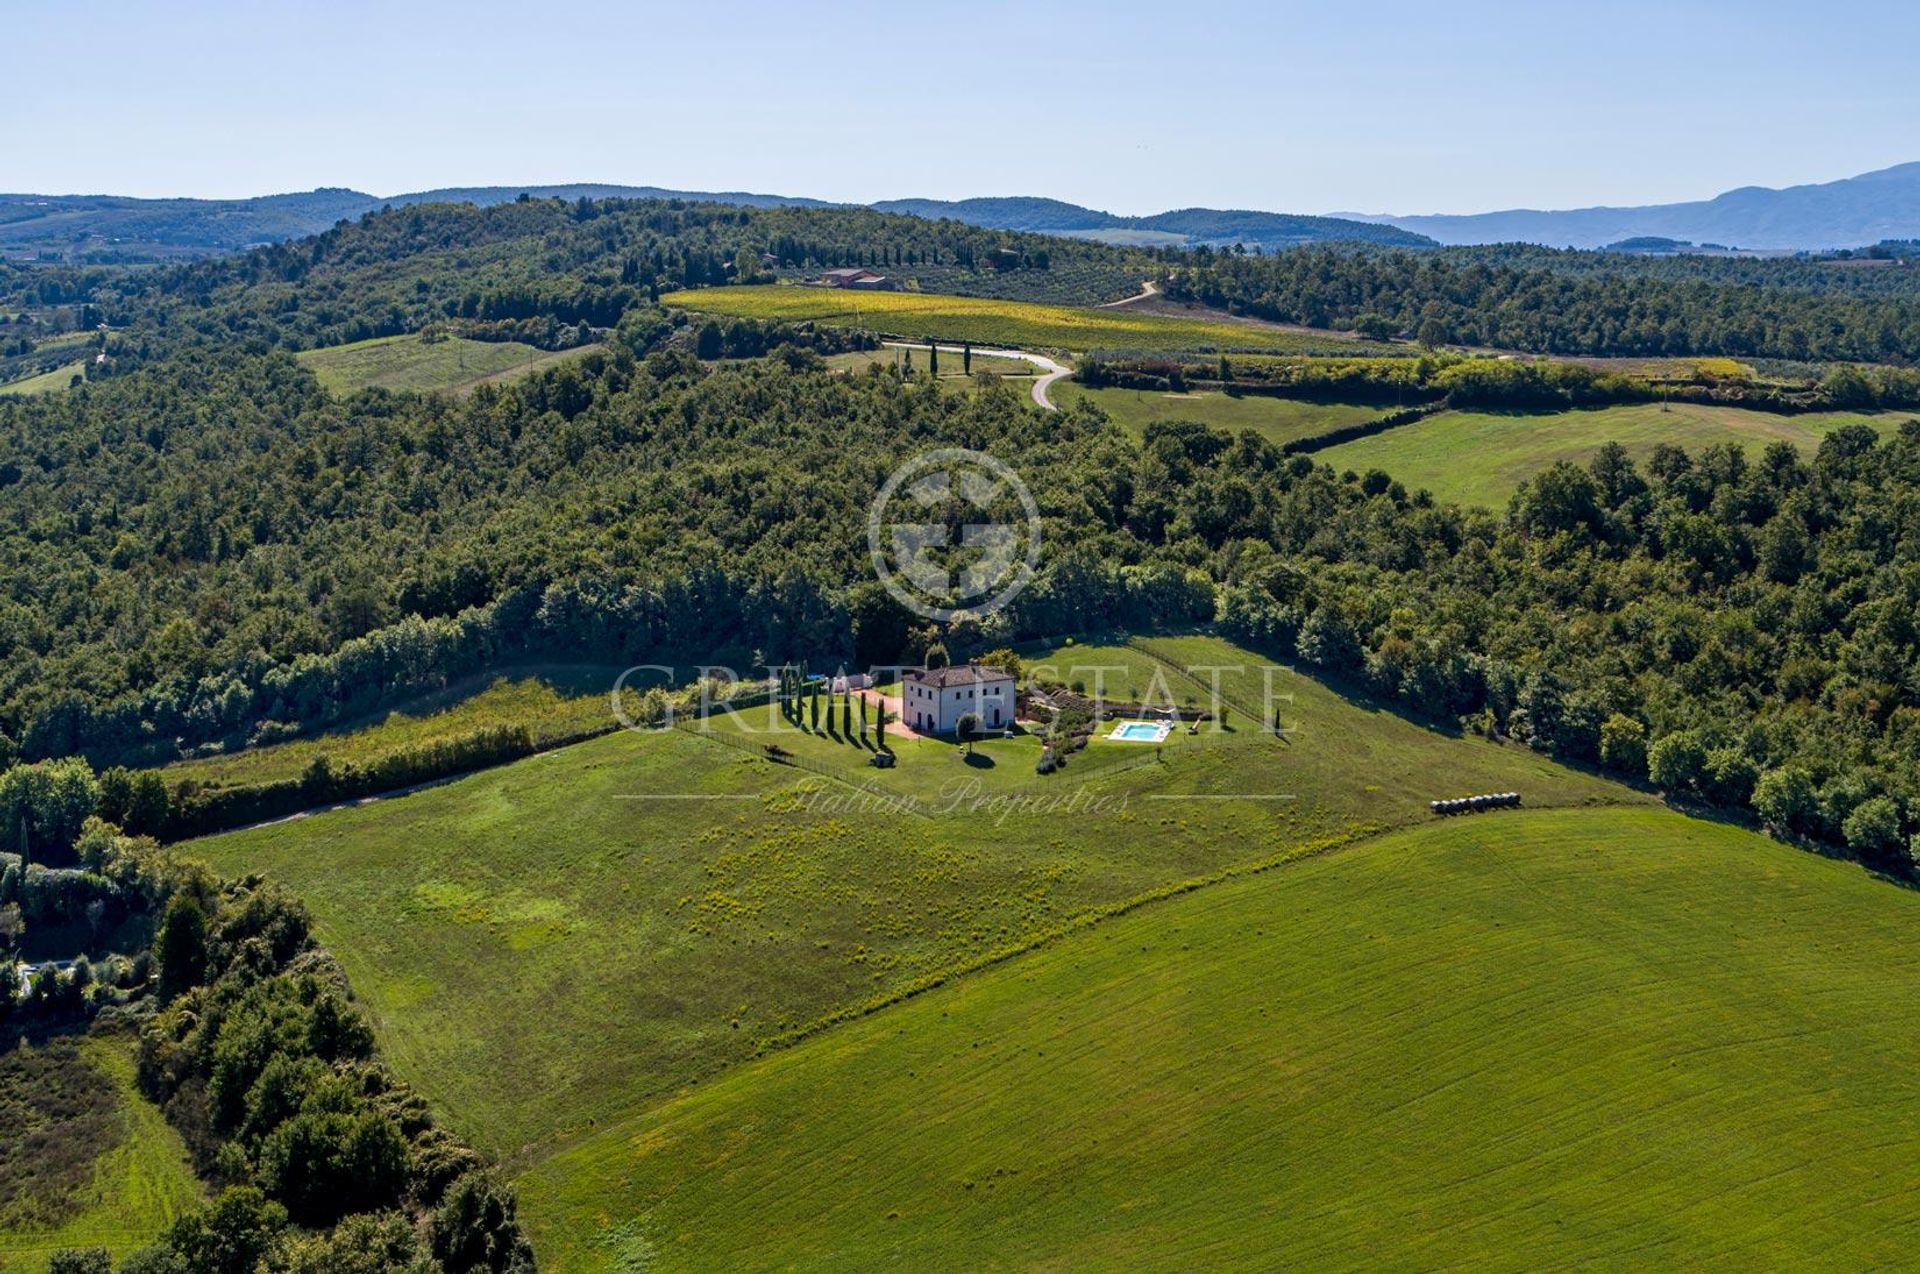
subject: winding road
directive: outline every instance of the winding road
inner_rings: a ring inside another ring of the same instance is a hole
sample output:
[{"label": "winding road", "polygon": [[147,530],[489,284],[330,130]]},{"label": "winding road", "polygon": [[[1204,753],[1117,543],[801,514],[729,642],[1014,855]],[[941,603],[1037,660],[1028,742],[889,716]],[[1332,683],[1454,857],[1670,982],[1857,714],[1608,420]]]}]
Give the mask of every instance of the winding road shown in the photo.
[{"label": "winding road", "polygon": [[[1034,402],[1044,410],[1053,411],[1059,410],[1047,395],[1047,390],[1054,382],[1071,373],[1071,369],[1046,356],[1026,351],[980,347],[971,348],[973,355],[1017,359],[1033,364],[1042,373],[1032,383],[1031,392]],[[929,342],[884,341],[886,347],[914,350],[929,348]],[[939,344],[932,347],[943,353],[964,354],[964,347],[957,345]]]},{"label": "winding road", "polygon": [[1115,308],[1124,307],[1145,300],[1160,294],[1159,289],[1151,280],[1142,281],[1142,290],[1138,293],[1115,301],[1104,303],[1097,308]]}]

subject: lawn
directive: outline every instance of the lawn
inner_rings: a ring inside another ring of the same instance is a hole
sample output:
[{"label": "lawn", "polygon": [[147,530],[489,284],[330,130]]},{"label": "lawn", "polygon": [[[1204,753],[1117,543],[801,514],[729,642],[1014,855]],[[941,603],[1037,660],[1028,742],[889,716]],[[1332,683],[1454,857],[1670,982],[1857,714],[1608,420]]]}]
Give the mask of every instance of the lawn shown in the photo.
[{"label": "lawn", "polygon": [[34,395],[67,390],[75,376],[84,377],[87,364],[82,361],[66,365],[38,375],[0,385],[0,395]]},{"label": "lawn", "polygon": [[1889,433],[1910,413],[1865,414],[1842,412],[1784,415],[1717,406],[1646,404],[1554,413],[1446,412],[1402,427],[1324,450],[1315,457],[1341,470],[1383,469],[1411,489],[1426,488],[1441,500],[1503,509],[1519,482],[1563,459],[1584,465],[1604,442],[1619,441],[1640,461],[1660,442],[1677,444],[1693,452],[1718,443],[1743,443],[1753,458],[1770,442],[1788,440],[1810,454],[1825,434],[1844,424],[1865,423]]},{"label": "lawn", "polygon": [[[467,1137],[524,1164],[549,1146],[696,1084],[813,1025],[1025,946],[1089,914],[1174,883],[1423,819],[1431,796],[1518,788],[1542,806],[1644,800],[1621,788],[1563,770],[1524,750],[1447,736],[1350,702],[1303,676],[1276,674],[1286,737],[1264,733],[1260,660],[1214,639],[1188,638],[1153,646],[1176,662],[1246,666],[1224,675],[1232,733],[1173,736],[1166,748],[1096,741],[1058,776],[1035,775],[1038,741],[1024,736],[984,746],[973,764],[952,743],[903,742],[895,770],[869,767],[867,747],[796,731],[760,737],[732,718],[712,732],[619,733],[397,799],[195,842],[189,849],[230,874],[261,870],[299,892],[367,1005],[389,1058]],[[1072,646],[1053,656],[1061,680],[1093,680],[1092,665],[1111,665],[1110,694],[1143,694],[1162,667],[1144,649]],[[762,748],[776,738],[798,764],[770,763]],[[1170,675],[1172,694],[1204,696],[1204,688]]]},{"label": "lawn", "polygon": [[577,357],[584,350],[547,351],[519,342],[486,342],[457,337],[428,342],[412,335],[373,339],[340,346],[301,352],[296,356],[331,394],[345,395],[370,387],[412,392],[465,391],[481,383],[522,375]]},{"label": "lawn", "polygon": [[60,1091],[63,1114],[32,1130],[9,1126],[5,1135],[32,1134],[25,1147],[40,1186],[57,1200],[28,1204],[20,1194],[0,1209],[0,1271],[43,1271],[50,1253],[66,1247],[105,1246],[118,1256],[149,1242],[178,1215],[200,1201],[201,1187],[190,1168],[183,1144],[156,1108],[136,1088],[130,1036],[90,1036],[45,1045],[38,1065],[23,1066],[19,1056],[0,1061],[0,1102],[9,1097],[8,1081],[16,1075],[45,1096]]},{"label": "lawn", "polygon": [[1920,1137],[1920,1026],[1911,1011],[1920,946],[1920,898],[1842,864],[1658,809],[1515,811],[1432,823],[1150,904],[1025,956],[745,1065],[565,1148],[521,1178],[521,1207],[545,1264],[573,1270],[1148,1269],[1870,1269],[1911,1265],[1913,1164]]},{"label": "lawn", "polygon": [[1169,393],[1118,388],[1091,389],[1070,381],[1057,382],[1049,393],[1062,409],[1081,401],[1097,405],[1137,438],[1150,422],[1171,420],[1196,421],[1235,433],[1248,429],[1276,445],[1377,419],[1392,409],[1360,404],[1329,403],[1264,396],[1231,396],[1216,392]]},{"label": "lawn", "polygon": [[494,726],[525,725],[540,745],[614,725],[608,693],[621,670],[596,666],[566,665],[523,668],[490,679],[464,683],[382,714],[327,733],[275,745],[181,761],[164,768],[167,781],[192,780],[210,788],[249,785],[299,777],[316,757],[326,754],[332,761],[361,764],[395,751],[437,740],[463,737]]},{"label": "lawn", "polygon": [[[1112,308],[1077,308],[1016,301],[915,292],[861,292],[785,284],[688,290],[663,295],[662,304],[718,315],[857,326],[901,337],[1080,352],[1095,349],[1313,351],[1325,347],[1325,338],[1230,321],[1159,316]],[[1355,341],[1354,353],[1391,348]]]}]

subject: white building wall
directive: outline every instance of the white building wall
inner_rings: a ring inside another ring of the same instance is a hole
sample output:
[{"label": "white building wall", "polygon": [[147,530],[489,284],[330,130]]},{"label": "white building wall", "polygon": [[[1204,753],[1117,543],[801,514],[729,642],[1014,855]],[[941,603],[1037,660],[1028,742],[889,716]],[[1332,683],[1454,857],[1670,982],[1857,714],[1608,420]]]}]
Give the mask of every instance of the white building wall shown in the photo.
[{"label": "white building wall", "polygon": [[944,734],[956,731],[961,716],[970,711],[977,714],[984,729],[999,729],[1013,724],[1015,709],[1014,682],[1010,679],[935,689],[909,681],[905,682],[902,701],[903,717],[909,727],[925,732]]}]

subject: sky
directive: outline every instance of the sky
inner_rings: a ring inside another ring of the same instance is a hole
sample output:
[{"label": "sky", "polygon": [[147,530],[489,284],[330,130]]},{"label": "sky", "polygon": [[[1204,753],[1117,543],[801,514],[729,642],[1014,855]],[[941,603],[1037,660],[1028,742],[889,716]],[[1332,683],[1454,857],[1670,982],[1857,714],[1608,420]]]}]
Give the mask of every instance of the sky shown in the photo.
[{"label": "sky", "polygon": [[841,4],[420,1],[293,3],[8,0],[0,9],[8,107],[0,122],[0,191],[226,198],[339,185],[383,196],[447,186],[595,182],[804,195],[837,200],[1036,194],[1130,215],[1188,206],[1413,214],[1706,198],[1732,187],[1825,181],[1918,159],[1920,5],[1886,2],[1451,3],[1207,3]]}]

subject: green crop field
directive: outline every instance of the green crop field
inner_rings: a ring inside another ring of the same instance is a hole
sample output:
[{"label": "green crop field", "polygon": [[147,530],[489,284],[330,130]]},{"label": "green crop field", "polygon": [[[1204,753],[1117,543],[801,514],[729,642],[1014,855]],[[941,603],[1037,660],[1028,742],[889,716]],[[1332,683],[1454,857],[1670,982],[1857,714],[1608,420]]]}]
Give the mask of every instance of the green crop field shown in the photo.
[{"label": "green crop field", "polygon": [[1403,427],[1327,449],[1316,457],[1338,469],[1383,469],[1411,489],[1428,488],[1441,500],[1503,509],[1519,482],[1561,460],[1584,464],[1603,443],[1617,440],[1641,461],[1662,441],[1679,445],[1693,452],[1718,443],[1740,443],[1754,455],[1772,441],[1791,441],[1810,454],[1824,434],[1844,424],[1863,423],[1891,432],[1909,413],[1860,414],[1839,412],[1784,415],[1723,407],[1675,404],[1664,411],[1660,405],[1646,404],[1554,413],[1444,412]]},{"label": "green crop field", "polygon": [[1237,432],[1249,429],[1276,445],[1376,419],[1391,409],[1358,404],[1316,402],[1267,396],[1231,396],[1214,392],[1168,393],[1117,388],[1091,389],[1070,381],[1061,381],[1050,389],[1051,398],[1063,409],[1079,401],[1098,405],[1114,420],[1138,437],[1148,423],[1167,420],[1199,421],[1214,428]]},{"label": "green crop field", "polygon": [[[1285,739],[1255,729],[1264,695],[1258,659],[1214,639],[1190,638],[1155,645],[1176,662],[1249,666],[1224,676],[1231,733],[1173,736],[1165,749],[1097,740],[1055,777],[1033,774],[1038,742],[1023,736],[984,746],[971,764],[949,743],[902,743],[895,770],[869,767],[867,747],[790,730],[777,737],[798,764],[770,764],[748,726],[767,724],[766,709],[712,732],[620,733],[397,799],[195,842],[190,849],[229,873],[264,871],[305,897],[374,1020],[388,1057],[470,1138],[517,1160],[708,1077],[789,1033],[1028,943],[1096,910],[1178,882],[1425,818],[1430,796],[1516,788],[1545,806],[1644,799],[1516,748],[1450,737],[1353,704],[1303,676],[1276,674]],[[1094,678],[1070,668],[1110,665],[1109,694],[1148,692],[1160,666],[1137,648],[1064,647],[1053,659],[1063,680]],[[1205,691],[1171,677],[1165,689],[1178,699]]]},{"label": "green crop field", "polygon": [[1876,1268],[1910,1263],[1912,1161],[1920,1135],[1911,970],[1920,953],[1920,899],[1846,866],[1661,810],[1516,811],[1420,827],[1141,908],[1033,954],[755,1062],[567,1148],[524,1178],[521,1198],[544,1258],[566,1269],[1209,1269]]},{"label": "green crop field", "polygon": [[[61,1110],[46,1127],[36,1128],[30,1151],[38,1162],[19,1165],[35,1173],[77,1171],[80,1180],[51,1224],[19,1220],[20,1196],[6,1183],[15,1203],[0,1207],[0,1271],[44,1271],[49,1256],[60,1248],[103,1246],[118,1255],[148,1243],[178,1215],[201,1199],[201,1186],[193,1174],[182,1142],[157,1109],[136,1088],[130,1038],[100,1035],[77,1040],[77,1052],[58,1081],[39,1073],[32,1083],[42,1099],[57,1102]],[[74,1093],[96,1084],[101,1088],[93,1100],[74,1100]],[[68,1162],[76,1154],[89,1154],[91,1165]],[[6,1098],[4,1073],[0,1073],[0,1102]],[[6,1128],[6,1139],[20,1130]]]},{"label": "green crop field", "polygon": [[84,379],[86,363],[82,361],[66,365],[38,375],[0,385],[0,395],[33,395],[66,390],[70,388],[73,377],[79,376]]},{"label": "green crop field", "polygon": [[337,762],[362,763],[390,752],[436,740],[462,737],[493,726],[527,726],[538,744],[582,734],[613,722],[608,692],[621,670],[591,666],[568,665],[522,669],[487,681],[462,684],[368,720],[358,721],[335,731],[265,747],[183,760],[165,768],[168,782],[190,779],[210,788],[257,784],[299,777],[316,757],[324,755]]},{"label": "green crop field", "polygon": [[577,357],[584,350],[546,351],[520,342],[486,342],[456,337],[426,343],[415,336],[393,336],[303,352],[296,356],[332,394],[343,395],[373,387],[412,392],[463,391],[482,383],[521,375]]},{"label": "green crop field", "polygon": [[[805,286],[767,285],[689,290],[663,295],[662,304],[718,315],[856,326],[913,339],[968,340],[987,345],[1077,351],[1097,349],[1306,351],[1324,349],[1326,338],[1231,321],[1159,316],[1112,308],[1076,308],[1016,301],[913,292],[861,292]],[[1349,343],[1355,353],[1391,348],[1355,340]]]}]

